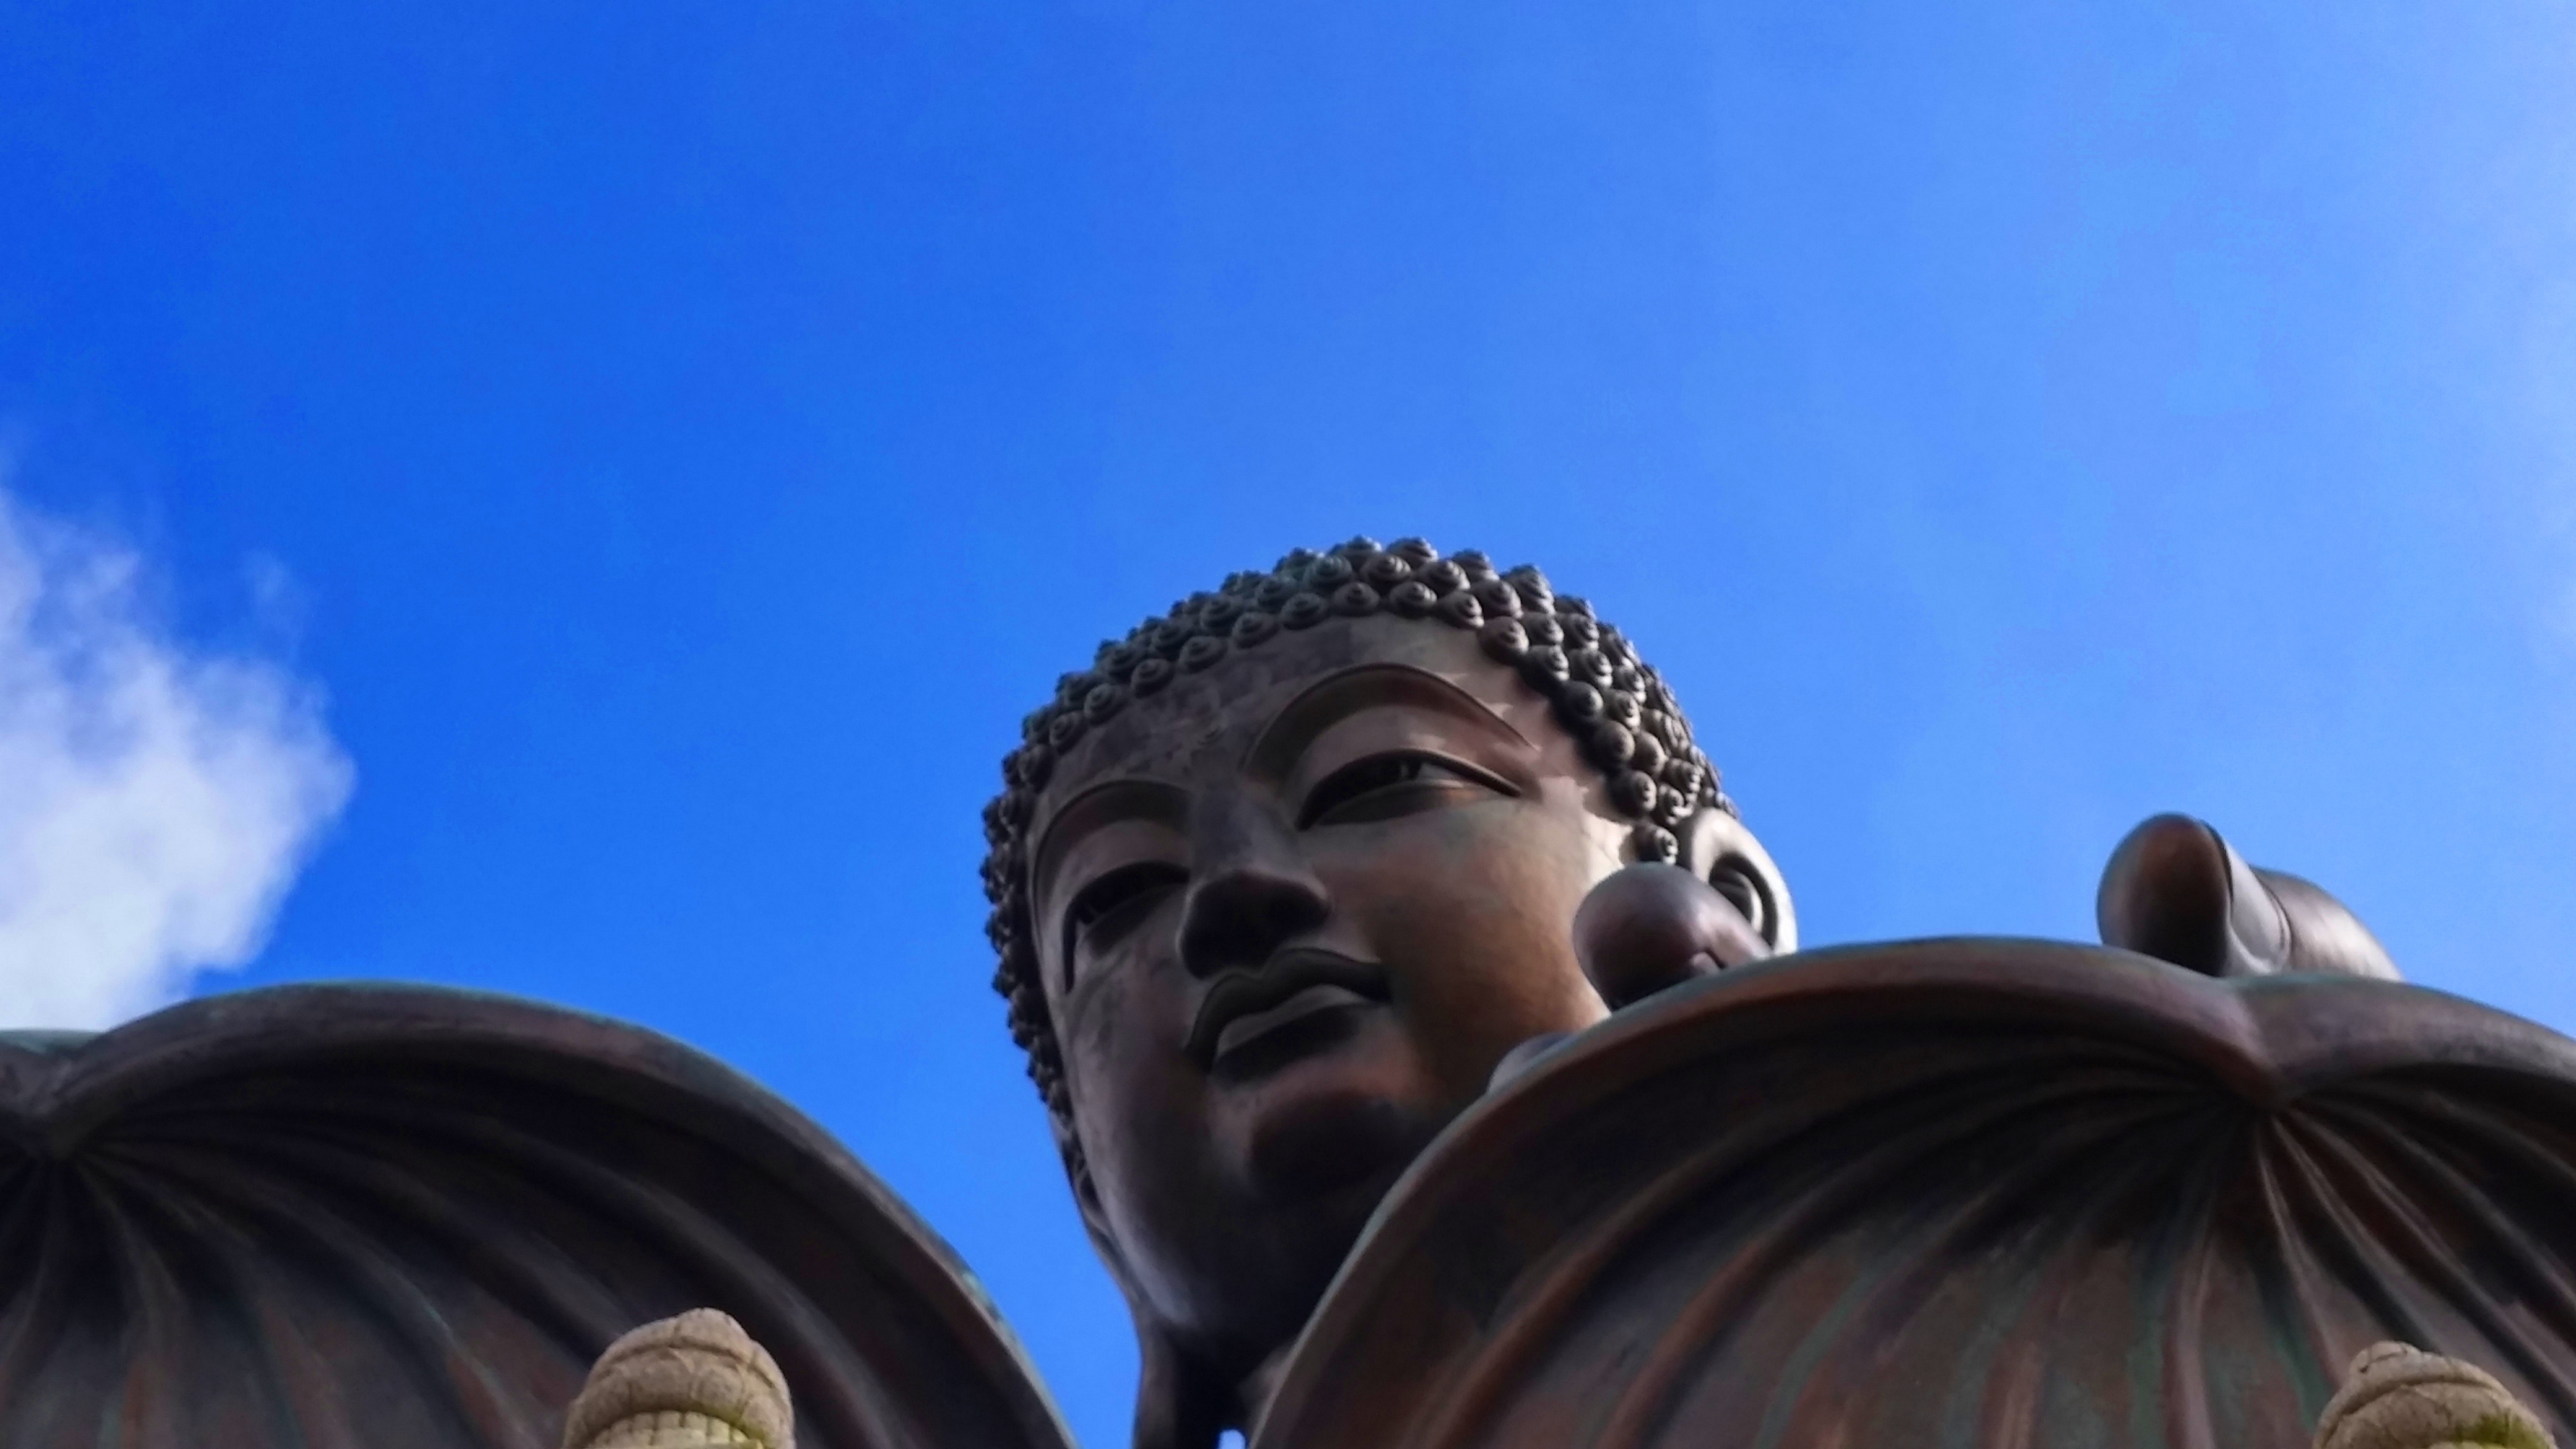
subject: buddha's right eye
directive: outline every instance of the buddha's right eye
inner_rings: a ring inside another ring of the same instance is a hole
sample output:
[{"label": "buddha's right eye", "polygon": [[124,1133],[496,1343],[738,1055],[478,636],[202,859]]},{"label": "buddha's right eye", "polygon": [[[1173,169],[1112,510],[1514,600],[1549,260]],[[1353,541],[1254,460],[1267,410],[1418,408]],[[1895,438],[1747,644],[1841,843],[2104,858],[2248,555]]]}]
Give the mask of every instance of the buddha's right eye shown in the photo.
[{"label": "buddha's right eye", "polygon": [[1135,926],[1167,892],[1186,883],[1186,871],[1169,861],[1139,861],[1111,870],[1082,887],[1067,905],[1063,919],[1063,958],[1069,983],[1076,952],[1083,947],[1098,950]]}]

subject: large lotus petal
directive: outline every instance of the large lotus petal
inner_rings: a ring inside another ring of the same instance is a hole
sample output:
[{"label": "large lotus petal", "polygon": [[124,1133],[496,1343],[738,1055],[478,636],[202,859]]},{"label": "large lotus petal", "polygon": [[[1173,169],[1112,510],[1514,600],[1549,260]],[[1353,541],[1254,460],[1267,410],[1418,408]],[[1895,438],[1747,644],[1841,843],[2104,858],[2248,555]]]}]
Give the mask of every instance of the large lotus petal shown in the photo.
[{"label": "large lotus petal", "polygon": [[1647,1001],[1551,1055],[1456,1122],[1388,1198],[1297,1349],[1256,1443],[1264,1449],[1678,1449],[1912,1449],[2299,1449],[2353,1354],[2395,1338],[2487,1368],[2561,1435],[2576,1418],[2576,1042],[2452,997],[2392,983],[2310,976],[2219,982],[2124,953],[2038,943],[1960,940],[1821,952],[1730,972]]},{"label": "large lotus petal", "polygon": [[92,1039],[0,1043],[0,1445],[26,1449],[557,1449],[566,1411],[600,1351],[636,1324],[707,1304],[733,1314],[773,1353],[794,1391],[804,1449],[1064,1449],[1069,1440],[1011,1340],[948,1252],[835,1142],[780,1101],[700,1054],[636,1028],[498,998],[426,990],[301,987],[198,1000]]}]

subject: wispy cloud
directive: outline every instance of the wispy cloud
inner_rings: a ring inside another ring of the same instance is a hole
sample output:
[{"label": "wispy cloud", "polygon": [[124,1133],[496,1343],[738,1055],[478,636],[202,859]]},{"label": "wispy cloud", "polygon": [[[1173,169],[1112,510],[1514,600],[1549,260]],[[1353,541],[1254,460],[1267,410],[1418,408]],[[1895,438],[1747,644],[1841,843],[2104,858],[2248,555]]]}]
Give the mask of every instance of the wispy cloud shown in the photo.
[{"label": "wispy cloud", "polygon": [[0,1028],[104,1026],[177,997],[197,971],[241,965],[259,950],[287,888],[351,789],[352,768],[323,725],[318,692],[272,661],[187,647],[160,624],[142,589],[142,559],[117,541],[36,515],[0,492]]}]

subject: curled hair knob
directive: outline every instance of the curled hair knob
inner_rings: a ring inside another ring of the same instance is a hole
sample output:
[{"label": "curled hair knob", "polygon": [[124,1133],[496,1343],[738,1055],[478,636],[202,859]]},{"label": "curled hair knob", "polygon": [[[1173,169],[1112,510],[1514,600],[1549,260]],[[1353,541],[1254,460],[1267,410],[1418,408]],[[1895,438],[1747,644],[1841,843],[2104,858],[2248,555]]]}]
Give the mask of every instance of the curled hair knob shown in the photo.
[{"label": "curled hair knob", "polygon": [[1656,822],[1667,827],[1678,828],[1695,809],[1696,796],[1666,785],[1659,792],[1651,817]]},{"label": "curled hair knob", "polygon": [[1628,769],[1620,772],[1612,778],[1609,789],[1612,802],[1621,813],[1632,818],[1644,819],[1652,814],[1662,789],[1651,775],[1639,769]]},{"label": "curled hair knob", "polygon": [[1409,579],[1396,585],[1387,595],[1386,602],[1389,609],[1401,617],[1420,618],[1428,615],[1439,603],[1438,597],[1426,584],[1417,579]]},{"label": "curled hair knob", "polygon": [[1361,570],[1360,578],[1382,592],[1389,591],[1412,578],[1413,565],[1403,556],[1390,552],[1371,556]]},{"label": "curled hair knob", "polygon": [[1594,763],[1606,771],[1623,772],[1633,755],[1634,737],[1629,729],[1614,719],[1605,719],[1589,731],[1585,739],[1587,753]]},{"label": "curled hair knob", "polygon": [[1599,690],[1587,682],[1576,679],[1565,684],[1555,695],[1555,707],[1560,718],[1581,737],[1603,719],[1604,705]]},{"label": "curled hair knob", "polygon": [[1532,566],[1524,565],[1515,568],[1504,575],[1505,579],[1512,583],[1528,610],[1535,613],[1552,613],[1554,604],[1552,590],[1544,574]]},{"label": "curled hair knob", "polygon": [[1700,765],[1688,755],[1677,754],[1667,761],[1661,772],[1663,782],[1685,796],[1695,800],[1705,780],[1705,774]]},{"label": "curled hair knob", "polygon": [[1437,602],[1435,612],[1445,622],[1457,627],[1477,629],[1485,622],[1482,609],[1475,595],[1462,589],[1443,595]]},{"label": "curled hair knob", "polygon": [[1042,789],[1051,776],[1056,757],[1054,751],[1046,744],[1036,743],[1025,746],[1012,757],[1017,763],[1015,783],[1031,790]]},{"label": "curled hair knob", "polygon": [[1570,667],[1565,652],[1554,645],[1534,645],[1520,658],[1519,665],[1525,680],[1551,696],[1568,680]]},{"label": "curled hair knob", "polygon": [[1335,613],[1352,617],[1363,616],[1375,612],[1381,601],[1377,590],[1364,582],[1354,581],[1337,588],[1331,597],[1331,605]]},{"label": "curled hair knob", "polygon": [[1195,673],[1205,670],[1224,656],[1227,647],[1224,640],[1213,635],[1203,634],[1192,638],[1184,648],[1178,661],[1178,666],[1184,673]]},{"label": "curled hair knob", "polygon": [[1327,594],[1353,579],[1357,573],[1348,559],[1340,554],[1329,554],[1316,559],[1307,569],[1304,582],[1307,588],[1320,594]]},{"label": "curled hair knob", "polygon": [[1203,604],[1197,611],[1197,618],[1201,627],[1211,633],[1222,635],[1229,630],[1235,618],[1245,611],[1245,601],[1235,596],[1221,594]]}]

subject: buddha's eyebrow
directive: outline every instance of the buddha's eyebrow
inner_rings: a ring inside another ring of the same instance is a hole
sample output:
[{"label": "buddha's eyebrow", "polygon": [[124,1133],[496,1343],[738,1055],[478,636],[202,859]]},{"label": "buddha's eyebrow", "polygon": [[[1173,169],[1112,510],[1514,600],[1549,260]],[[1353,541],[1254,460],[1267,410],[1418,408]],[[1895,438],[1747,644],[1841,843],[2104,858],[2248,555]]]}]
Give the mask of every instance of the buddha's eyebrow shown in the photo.
[{"label": "buddha's eyebrow", "polygon": [[1143,820],[1183,828],[1188,808],[1184,791],[1169,782],[1142,778],[1115,778],[1091,784],[1053,813],[1043,825],[1030,856],[1028,883],[1033,919],[1042,919],[1052,875],[1059,862],[1082,838],[1106,826],[1130,820]]},{"label": "buddha's eyebrow", "polygon": [[1255,777],[1275,782],[1284,780],[1308,745],[1329,726],[1362,709],[1392,705],[1413,707],[1448,715],[1478,730],[1526,749],[1535,747],[1507,719],[1447,679],[1409,664],[1375,663],[1340,671],[1309,686],[1272,716],[1246,754],[1245,769]]}]

